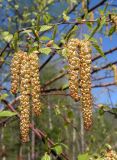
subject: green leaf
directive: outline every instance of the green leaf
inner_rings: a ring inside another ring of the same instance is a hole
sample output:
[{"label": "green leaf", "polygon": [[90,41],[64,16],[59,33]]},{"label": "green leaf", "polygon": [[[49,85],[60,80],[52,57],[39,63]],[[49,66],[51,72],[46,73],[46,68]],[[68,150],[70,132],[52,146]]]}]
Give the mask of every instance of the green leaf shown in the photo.
[{"label": "green leaf", "polygon": [[7,98],[8,96],[9,95],[5,93],[5,94],[0,95],[0,101]]},{"label": "green leaf", "polygon": [[43,25],[40,27],[40,32],[43,32],[51,29],[53,26]]},{"label": "green leaf", "polygon": [[31,29],[27,29],[23,31],[22,32],[22,33],[26,33],[27,34],[32,32],[32,30]]},{"label": "green leaf", "polygon": [[93,42],[92,44],[97,51],[99,52],[102,57],[105,57],[104,53],[101,48],[98,44],[99,43]]},{"label": "green leaf", "polygon": [[72,119],[74,116],[72,111],[68,111],[67,115],[68,117],[68,118]]},{"label": "green leaf", "polygon": [[58,49],[60,49],[60,47],[56,44],[54,42],[53,47],[53,48]]},{"label": "green leaf", "polygon": [[109,31],[108,36],[111,36],[116,30],[116,25],[115,25],[111,27]]},{"label": "green leaf", "polygon": [[[98,43],[97,38],[96,40],[93,36],[91,39],[90,37],[90,41],[93,42]],[[85,34],[83,35],[85,39],[89,39],[89,36],[88,34]]]},{"label": "green leaf", "polygon": [[68,41],[71,37],[72,39],[72,35],[73,37],[75,33],[76,34],[77,29],[78,31],[78,26],[74,26],[72,30],[68,33],[66,37],[66,41]]},{"label": "green leaf", "polygon": [[45,54],[48,55],[51,51],[52,50],[48,47],[44,48],[40,48],[39,50],[40,52]]},{"label": "green leaf", "polygon": [[69,21],[70,17],[65,14],[67,13],[63,12],[63,18],[65,21]]},{"label": "green leaf", "polygon": [[76,159],[79,160],[89,160],[90,157],[89,157],[88,153],[84,153],[86,154],[79,154],[78,158]]},{"label": "green leaf", "polygon": [[17,115],[18,114],[10,111],[1,111],[0,113],[0,117],[9,117]]},{"label": "green leaf", "polygon": [[46,41],[50,40],[50,38],[46,36],[43,36],[39,38],[41,39],[39,40]]},{"label": "green leaf", "polygon": [[99,28],[100,26],[100,20],[98,18],[97,23],[97,25],[93,30],[90,35],[88,40],[92,38]]},{"label": "green leaf", "polygon": [[53,148],[57,154],[58,155],[60,155],[62,152],[62,147],[59,145],[58,145]]},{"label": "green leaf", "polygon": [[19,37],[18,31],[17,33],[16,31],[13,37],[12,45],[13,49],[15,49],[16,52],[17,50],[17,45]]},{"label": "green leaf", "polygon": [[67,83],[62,86],[62,90],[64,90],[69,87],[68,83]]},{"label": "green leaf", "polygon": [[13,38],[13,37],[14,36],[7,31],[3,31],[5,32],[1,32],[3,33],[1,34],[4,40],[8,42]]},{"label": "green leaf", "polygon": [[61,53],[63,57],[67,57],[67,49],[65,47],[62,51],[62,53]]},{"label": "green leaf", "polygon": [[40,159],[43,160],[51,160],[50,154],[49,156],[46,152],[45,155]]},{"label": "green leaf", "polygon": [[104,15],[101,19],[99,28],[98,29],[99,32],[106,23],[106,17]]},{"label": "green leaf", "polygon": [[55,39],[58,28],[56,24],[54,27],[54,28],[52,36],[52,40],[54,40]]}]

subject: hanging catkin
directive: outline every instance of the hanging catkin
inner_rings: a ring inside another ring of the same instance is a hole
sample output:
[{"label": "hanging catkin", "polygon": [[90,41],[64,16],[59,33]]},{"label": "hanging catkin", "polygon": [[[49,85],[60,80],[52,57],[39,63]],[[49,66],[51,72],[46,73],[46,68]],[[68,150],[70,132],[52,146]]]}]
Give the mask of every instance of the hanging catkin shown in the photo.
[{"label": "hanging catkin", "polygon": [[112,66],[112,67],[114,74],[114,79],[116,86],[117,84],[117,66],[115,65]]},{"label": "hanging catkin", "polygon": [[90,44],[89,42],[81,41],[81,47],[79,56],[80,58],[80,95],[81,93],[80,99],[82,110],[84,125],[85,129],[87,130],[91,127],[92,123],[92,105],[91,88],[91,49]]},{"label": "hanging catkin", "polygon": [[26,142],[29,141],[29,131],[30,115],[30,63],[28,55],[25,52],[23,58],[21,65],[21,74],[20,72],[21,78],[20,91],[21,95],[20,100],[20,112],[21,110],[20,119],[20,126],[21,136],[22,142]]},{"label": "hanging catkin", "polygon": [[15,94],[15,92],[16,94],[19,88],[20,74],[20,69],[21,63],[23,56],[23,52],[21,51],[19,51],[15,53],[13,59],[12,57],[11,68],[10,66],[11,70],[11,93]]},{"label": "hanging catkin", "polygon": [[107,150],[105,154],[105,160],[117,160],[117,154],[114,150],[110,149],[111,150]]},{"label": "hanging catkin", "polygon": [[31,83],[31,87],[32,103],[32,109],[35,114],[38,115],[40,114],[41,110],[40,93],[41,95],[40,91],[41,92],[40,84],[39,73],[39,60],[38,56],[34,51],[33,53],[29,55],[30,61],[30,67]]},{"label": "hanging catkin", "polygon": [[112,22],[115,24],[116,30],[117,32],[117,15],[116,14],[112,14],[111,17]]},{"label": "hanging catkin", "polygon": [[69,80],[69,84],[70,94],[72,98],[76,101],[80,100],[79,99],[78,90],[78,82],[79,66],[79,53],[78,55],[79,48],[78,50],[79,46],[79,40],[77,39],[72,39],[68,42],[67,46],[67,50],[68,54],[67,53],[68,61],[68,68]]}]

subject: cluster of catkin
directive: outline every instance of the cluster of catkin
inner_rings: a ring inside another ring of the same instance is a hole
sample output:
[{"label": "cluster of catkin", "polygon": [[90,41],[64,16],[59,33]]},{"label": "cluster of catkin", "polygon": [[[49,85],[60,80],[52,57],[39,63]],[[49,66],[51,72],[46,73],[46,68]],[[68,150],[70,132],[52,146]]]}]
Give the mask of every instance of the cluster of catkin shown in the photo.
[{"label": "cluster of catkin", "polygon": [[92,106],[91,87],[91,47],[89,42],[85,41],[81,41],[77,39],[72,39],[68,42],[67,46],[68,56],[68,68],[69,80],[69,84],[70,94],[72,98],[76,101],[80,101],[82,108],[82,112],[84,123],[84,128],[88,130],[92,125]]},{"label": "cluster of catkin", "polygon": [[15,53],[11,63],[11,91],[14,95],[15,94],[19,91],[21,95],[20,98],[20,112],[21,110],[20,119],[20,126],[21,136],[22,142],[26,142],[29,141],[29,134],[30,116],[30,106],[32,106],[32,111],[37,115],[39,115],[41,111],[40,92],[40,87],[39,72],[38,55],[34,52],[30,54],[25,53],[27,52],[20,51],[16,53]]}]

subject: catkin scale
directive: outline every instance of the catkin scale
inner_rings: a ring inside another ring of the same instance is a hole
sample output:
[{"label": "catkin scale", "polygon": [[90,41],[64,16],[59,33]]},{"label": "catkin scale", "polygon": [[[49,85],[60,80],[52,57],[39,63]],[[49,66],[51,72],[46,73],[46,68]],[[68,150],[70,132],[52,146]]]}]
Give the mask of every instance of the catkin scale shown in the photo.
[{"label": "catkin scale", "polygon": [[15,94],[16,93],[18,92],[20,80],[20,69],[21,63],[23,56],[23,52],[21,51],[19,51],[15,53],[13,59],[12,57],[11,67],[10,65],[11,73],[11,93]]},{"label": "catkin scale", "polygon": [[79,99],[78,90],[78,81],[79,65],[79,57],[78,53],[79,41],[78,39],[72,39],[68,42],[67,46],[68,56],[67,54],[68,62],[68,68],[69,80],[69,84],[70,94],[72,98],[76,101],[80,100]]},{"label": "catkin scale", "polygon": [[90,129],[90,128],[92,125],[92,104],[91,87],[91,52],[90,43],[88,42],[81,41],[80,51],[79,55],[80,61],[80,96],[81,94],[80,99],[82,110],[84,125],[84,126],[86,130]]},{"label": "catkin scale", "polygon": [[39,61],[38,56],[34,51],[33,53],[29,55],[30,63],[30,69],[31,83],[31,87],[32,103],[32,108],[33,112],[37,115],[40,115],[41,111],[41,107],[40,96],[41,92],[40,94],[41,90],[40,86],[39,71]]},{"label": "catkin scale", "polygon": [[29,141],[29,132],[30,116],[30,64],[28,54],[27,56],[25,52],[23,58],[21,65],[21,72],[20,74],[21,78],[20,91],[21,95],[20,100],[20,126],[21,136],[22,142],[26,142]]}]

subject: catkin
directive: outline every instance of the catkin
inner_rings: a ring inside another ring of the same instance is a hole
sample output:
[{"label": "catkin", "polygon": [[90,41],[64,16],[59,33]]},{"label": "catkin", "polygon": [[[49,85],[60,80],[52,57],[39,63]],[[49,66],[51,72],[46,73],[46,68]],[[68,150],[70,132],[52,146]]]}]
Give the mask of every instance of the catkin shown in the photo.
[{"label": "catkin", "polygon": [[25,52],[23,58],[21,65],[21,74],[20,72],[21,78],[20,91],[21,95],[20,100],[20,112],[21,110],[20,119],[20,126],[21,136],[22,142],[26,142],[29,141],[29,131],[30,115],[30,63],[28,55]]},{"label": "catkin", "polygon": [[105,160],[117,160],[117,153],[113,150],[112,149],[107,151],[106,150],[105,156]]},{"label": "catkin", "polygon": [[85,129],[87,130],[91,127],[92,123],[92,105],[91,88],[91,51],[90,44],[89,42],[81,41],[81,47],[79,56],[80,60],[80,96],[81,94],[80,99],[82,110],[84,125]]},{"label": "catkin", "polygon": [[11,70],[11,93],[15,94],[16,93],[18,92],[19,87],[20,75],[20,71],[21,63],[23,56],[23,52],[21,51],[19,51],[15,53],[13,59],[12,57],[11,68],[10,66]]},{"label": "catkin", "polygon": [[112,66],[112,67],[114,74],[114,79],[116,86],[117,84],[117,66],[115,65]]},{"label": "catkin", "polygon": [[31,87],[32,103],[32,109],[35,114],[38,115],[41,113],[41,107],[40,96],[41,92],[40,94],[41,90],[40,86],[39,71],[39,61],[38,56],[34,51],[33,53],[29,55],[30,61],[30,69],[31,83]]},{"label": "catkin", "polygon": [[67,53],[68,61],[68,68],[69,80],[69,84],[70,94],[72,98],[76,101],[80,100],[79,99],[78,88],[78,82],[79,66],[79,56],[78,52],[79,48],[78,50],[79,46],[79,40],[77,39],[72,39],[68,42],[67,47],[68,55]]}]

